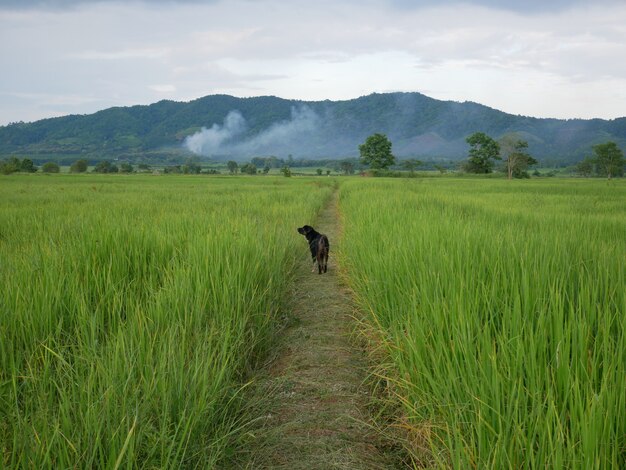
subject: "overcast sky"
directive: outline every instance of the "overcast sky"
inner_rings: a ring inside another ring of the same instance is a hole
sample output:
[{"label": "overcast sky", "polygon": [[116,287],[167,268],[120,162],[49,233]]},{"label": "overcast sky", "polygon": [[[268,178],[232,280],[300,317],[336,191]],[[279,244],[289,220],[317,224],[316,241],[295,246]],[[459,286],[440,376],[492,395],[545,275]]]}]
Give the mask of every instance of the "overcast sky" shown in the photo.
[{"label": "overcast sky", "polygon": [[437,99],[478,102],[510,113],[542,117],[575,118],[611,118],[626,116],[626,0],[469,0],[462,2],[451,0],[209,0],[105,1],[81,0],[0,0],[0,125],[76,113],[83,114],[118,105],[148,104],[164,99],[186,101],[214,93],[248,96],[271,95],[302,100],[349,99],[375,92],[417,91]]}]

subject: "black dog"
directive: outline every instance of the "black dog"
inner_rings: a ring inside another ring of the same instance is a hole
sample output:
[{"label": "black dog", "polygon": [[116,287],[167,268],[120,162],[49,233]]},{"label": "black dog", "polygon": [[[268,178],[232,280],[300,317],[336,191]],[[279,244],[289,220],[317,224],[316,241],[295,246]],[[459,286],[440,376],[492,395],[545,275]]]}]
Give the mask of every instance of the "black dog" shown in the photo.
[{"label": "black dog", "polygon": [[329,252],[329,241],[326,235],[321,234],[314,230],[314,228],[308,225],[305,225],[297,229],[298,233],[304,235],[308,241],[313,261],[313,267],[312,272],[315,272],[315,263],[317,263],[319,275],[320,274],[327,272],[327,264]]}]

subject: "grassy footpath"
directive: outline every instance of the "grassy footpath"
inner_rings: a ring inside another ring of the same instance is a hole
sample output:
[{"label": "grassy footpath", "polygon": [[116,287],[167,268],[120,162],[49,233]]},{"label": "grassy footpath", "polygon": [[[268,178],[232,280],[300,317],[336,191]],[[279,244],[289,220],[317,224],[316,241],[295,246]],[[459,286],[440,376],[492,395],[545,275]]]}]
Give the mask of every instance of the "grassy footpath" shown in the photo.
[{"label": "grassy footpath", "polygon": [[121,176],[19,176],[0,178],[0,430],[0,466],[16,468],[178,468],[182,466],[208,468],[218,462],[239,425],[236,397],[242,375],[273,329],[274,316],[290,276],[300,241],[292,231],[304,218],[312,220],[332,192],[331,181],[277,178],[234,178]]},{"label": "grassy footpath", "polygon": [[626,205],[626,181],[571,180],[523,181],[432,179],[411,181],[353,180],[342,184],[340,207],[344,218],[345,234],[342,253],[347,262],[349,279],[387,354],[389,364],[378,371],[402,404],[402,421],[408,430],[416,465],[460,468],[619,468],[625,465],[626,436],[626,395],[623,388],[626,375]]},{"label": "grassy footpath", "polygon": [[367,406],[370,400],[364,381],[367,373],[367,360],[362,351],[352,343],[354,305],[351,292],[341,280],[337,253],[341,244],[336,201],[334,197],[331,203],[320,214],[317,220],[304,220],[329,237],[331,248],[328,272],[324,274],[312,273],[309,251],[305,238],[292,231],[300,239],[299,259],[294,280],[287,303],[287,325],[280,335],[269,363],[255,374],[248,402],[250,419],[253,423],[249,430],[245,444],[240,448],[232,463],[232,468],[301,470],[356,469],[360,470],[394,468],[388,445],[375,430]]}]

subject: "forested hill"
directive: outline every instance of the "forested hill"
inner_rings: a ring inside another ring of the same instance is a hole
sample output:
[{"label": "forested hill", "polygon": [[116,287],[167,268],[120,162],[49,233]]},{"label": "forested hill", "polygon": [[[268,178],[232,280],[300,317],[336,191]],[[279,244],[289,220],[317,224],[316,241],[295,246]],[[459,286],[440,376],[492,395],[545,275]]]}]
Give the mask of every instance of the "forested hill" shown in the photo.
[{"label": "forested hill", "polygon": [[512,133],[529,142],[529,152],[540,160],[568,162],[576,161],[591,153],[591,145],[612,140],[622,147],[626,147],[626,118],[611,120],[569,120],[543,119],[511,115],[479,104],[435,100],[419,93],[391,93],[371,95],[347,101],[308,102],[270,97],[238,98],[225,95],[207,96],[187,103],[166,101],[144,106],[110,108],[90,115],[74,115],[0,127],[0,159],[10,155],[25,156],[37,160],[78,158],[162,159],[174,156],[182,157],[195,153],[218,159],[248,159],[255,156],[275,155],[281,157],[292,156],[298,158],[338,158],[358,155],[358,145],[374,132],[386,133],[393,144],[393,153],[399,157],[461,159],[467,156],[466,136],[478,130],[496,138]]}]

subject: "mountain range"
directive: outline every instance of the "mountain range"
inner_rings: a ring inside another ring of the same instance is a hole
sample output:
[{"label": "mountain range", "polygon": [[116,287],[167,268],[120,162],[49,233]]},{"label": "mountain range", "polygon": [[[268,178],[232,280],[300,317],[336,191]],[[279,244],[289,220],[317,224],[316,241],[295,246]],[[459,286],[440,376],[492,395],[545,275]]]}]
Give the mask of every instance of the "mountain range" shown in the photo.
[{"label": "mountain range", "polygon": [[40,120],[32,123],[16,123],[0,127],[0,159],[9,156],[28,157],[36,161],[86,158],[93,160],[114,158],[138,161],[173,159],[197,155],[219,160],[248,160],[253,157],[273,155],[283,158],[291,155],[296,158],[341,158],[358,156],[358,146],[372,133],[385,133],[393,145],[392,151],[399,159],[412,157],[431,160],[458,160],[466,158],[468,147],[465,138],[478,130],[498,139],[512,133],[529,143],[529,153],[540,161],[571,163],[590,155],[593,145],[611,140],[626,148],[626,117],[611,120],[595,119],[544,119],[509,114],[477,103],[436,100],[419,93],[387,93],[370,95],[343,101],[312,101],[289,100],[271,96],[241,98],[225,95],[211,95],[188,102],[162,101],[148,105],[109,108],[89,115],[74,115]]}]

